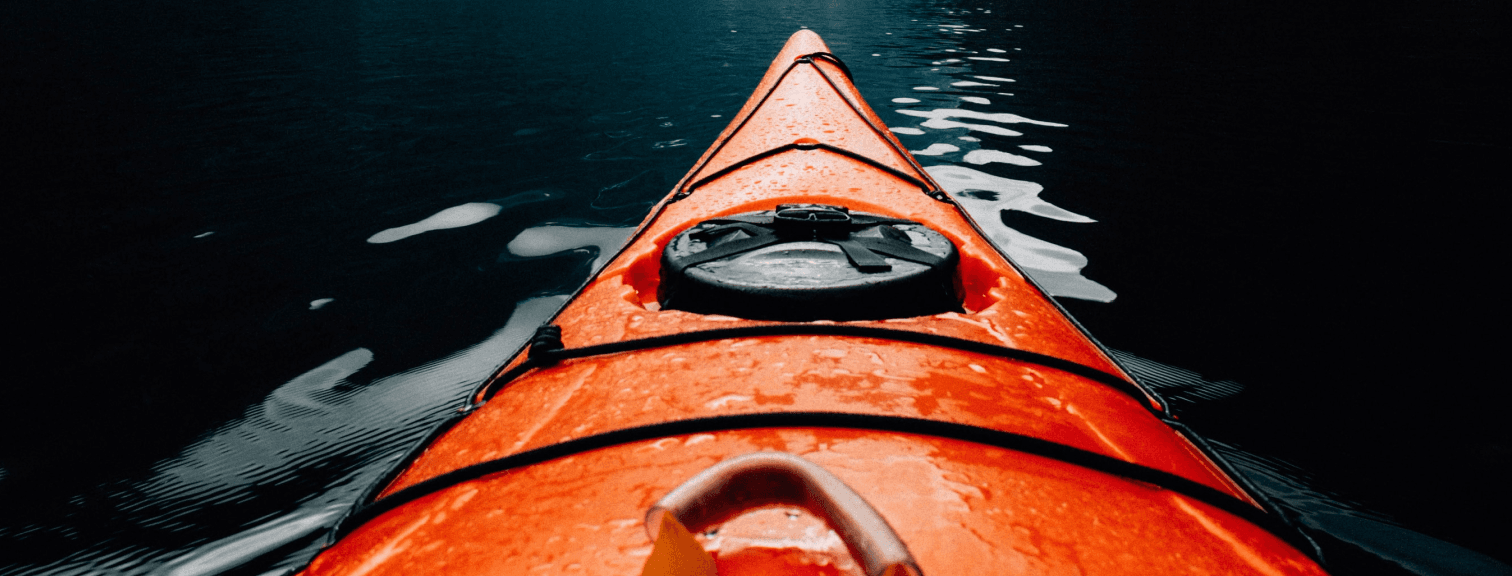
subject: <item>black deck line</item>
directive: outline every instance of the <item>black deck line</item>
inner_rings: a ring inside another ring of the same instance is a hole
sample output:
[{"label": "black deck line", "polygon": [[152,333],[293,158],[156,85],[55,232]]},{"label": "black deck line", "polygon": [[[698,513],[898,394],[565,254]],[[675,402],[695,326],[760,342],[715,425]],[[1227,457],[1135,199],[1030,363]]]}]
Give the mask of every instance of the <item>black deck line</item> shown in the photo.
[{"label": "black deck line", "polygon": [[355,510],[334,527],[328,541],[336,541],[363,524],[403,505],[462,483],[493,474],[593,450],[642,441],[689,434],[760,428],[833,428],[914,434],[959,440],[1032,454],[1145,483],[1189,497],[1244,519],[1296,545],[1293,528],[1264,510],[1219,490],[1178,475],[1066,445],[1028,436],[971,425],[908,417],[830,412],[780,412],[721,416],[681,420],[616,430],[554,444],[457,469],[412,485]]},{"label": "black deck line", "polygon": [[806,335],[862,337],[935,346],[995,356],[1031,363],[1081,376],[1109,386],[1132,397],[1142,406],[1159,416],[1163,416],[1141,386],[1110,373],[1065,359],[1029,351],[943,335],[879,327],[836,324],[786,323],[695,331],[574,348],[566,348],[531,354],[531,359],[492,379],[479,394],[486,401],[513,380],[531,369],[542,367],[556,361],[716,340],[767,336]]}]

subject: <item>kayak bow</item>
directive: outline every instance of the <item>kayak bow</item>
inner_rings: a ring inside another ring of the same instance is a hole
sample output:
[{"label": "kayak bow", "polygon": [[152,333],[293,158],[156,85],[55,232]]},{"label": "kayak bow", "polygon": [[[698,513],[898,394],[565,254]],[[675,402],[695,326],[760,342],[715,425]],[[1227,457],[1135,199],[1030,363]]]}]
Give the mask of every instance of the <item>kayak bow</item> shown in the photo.
[{"label": "kayak bow", "polygon": [[304,571],[312,575],[389,573],[804,574],[1322,574],[1305,539],[1234,474],[999,251],[885,127],[861,97],[844,66],[815,33],[793,34],[735,119],[619,252],[469,403],[401,463],[333,532],[329,545]]}]

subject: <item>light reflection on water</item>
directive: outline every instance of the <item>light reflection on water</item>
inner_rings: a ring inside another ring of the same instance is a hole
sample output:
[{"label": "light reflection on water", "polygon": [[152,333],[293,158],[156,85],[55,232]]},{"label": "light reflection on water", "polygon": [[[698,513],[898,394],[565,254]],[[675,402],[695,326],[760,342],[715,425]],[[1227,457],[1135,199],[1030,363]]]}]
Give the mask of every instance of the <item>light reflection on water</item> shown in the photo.
[{"label": "light reflection on water", "polygon": [[959,151],[959,147],[951,144],[939,143],[934,143],[922,150],[909,150],[915,156],[938,156]]},{"label": "light reflection on water", "polygon": [[[1006,178],[957,165],[939,165],[926,168],[973,216],[997,245],[1052,296],[1110,303],[1117,296],[1113,290],[1084,276],[1080,271],[1089,264],[1087,258],[1078,251],[1030,236],[1008,226],[1003,221],[1002,212],[1014,210],[1065,222],[1090,223],[1095,220],[1059,208],[1039,198],[1044,187],[1031,181]],[[1022,137],[1025,133],[1003,127],[998,124],[1022,124],[1030,127],[1065,128],[1067,124],[1029,118],[1006,111],[982,111],[953,108],[898,108],[893,111],[904,116],[926,119],[915,127],[898,124],[891,127],[892,133],[934,141],[910,151],[917,156],[945,159],[960,151],[959,161],[972,165],[1005,164],[1022,167],[1041,166],[1040,160],[1000,150],[983,148],[978,138],[961,134],[959,129],[1004,137]],[[971,64],[957,58],[928,61],[931,66],[956,64],[941,82],[956,88],[993,88],[997,85],[965,80],[952,81],[948,74],[968,75],[974,78],[1005,82],[1013,80],[996,76],[975,75]],[[981,96],[959,94],[958,99],[970,104],[992,106],[992,100]],[[903,106],[923,103],[918,98],[896,97],[890,101]],[[1019,146],[1026,150],[1049,152],[1049,147],[1029,144]],[[965,59],[987,62],[1009,62],[1001,58],[966,57]],[[960,122],[954,118],[964,118],[979,122]],[[956,143],[940,142],[947,137]]]},{"label": "light reflection on water", "polygon": [[543,202],[562,199],[565,195],[558,191],[546,190],[531,190],[488,202],[472,202],[444,209],[418,222],[388,229],[378,232],[367,239],[367,243],[382,244],[394,242],[430,231],[466,227],[497,216],[502,210]]},{"label": "light reflection on water", "polygon": [[592,251],[595,258],[592,264],[592,270],[598,270],[615,254],[635,229],[630,227],[571,226],[554,224],[535,227],[523,231],[507,244],[509,255],[526,258],[549,256],[565,252],[587,249]]},{"label": "light reflection on water", "polygon": [[371,236],[367,241],[376,244],[389,243],[430,231],[463,227],[478,223],[497,215],[501,209],[501,205],[489,203],[470,203],[448,208],[416,223],[394,228],[387,229]]},{"label": "light reflection on water", "polygon": [[236,568],[287,545],[305,538],[333,524],[350,508],[345,502],[317,508],[306,506],[295,512],[288,514],[229,537],[202,546],[165,564],[153,572],[153,576],[207,576],[221,573]]},{"label": "light reflection on water", "polygon": [[1112,290],[1082,275],[1081,271],[1089,262],[1080,252],[1026,235],[1004,224],[1002,218],[1003,211],[1014,210],[1064,222],[1091,223],[1093,219],[1058,208],[1038,197],[1043,187],[1035,183],[998,177],[963,166],[943,165],[926,167],[927,171],[967,210],[987,234],[988,238],[1001,248],[1011,259],[1052,296],[1069,297],[1100,302],[1110,302],[1117,296]]},{"label": "light reflection on water", "polygon": [[993,163],[1002,163],[1020,166],[1040,166],[1041,162],[1027,157],[1003,151],[995,150],[978,149],[967,153],[963,159],[967,163],[979,165]]},{"label": "light reflection on water", "polygon": [[[313,475],[325,490],[303,497],[294,509],[228,537],[183,551],[159,551],[154,557],[136,560],[147,566],[161,563],[155,574],[182,576],[218,573],[313,534],[343,511],[373,482],[400,453],[442,415],[461,405],[462,400],[531,337],[535,329],[559,309],[567,297],[558,295],[534,298],[520,302],[506,324],[485,340],[466,349],[401,373],[358,385],[348,380],[374,360],[373,351],[361,348],[346,353],[287,382],[238,418],[207,434],[177,456],[157,464],[149,477],[112,491],[119,513],[136,516],[142,525],[175,523],[217,506],[234,506],[270,486]],[[50,573],[99,567],[100,556],[81,555],[45,568]]]}]

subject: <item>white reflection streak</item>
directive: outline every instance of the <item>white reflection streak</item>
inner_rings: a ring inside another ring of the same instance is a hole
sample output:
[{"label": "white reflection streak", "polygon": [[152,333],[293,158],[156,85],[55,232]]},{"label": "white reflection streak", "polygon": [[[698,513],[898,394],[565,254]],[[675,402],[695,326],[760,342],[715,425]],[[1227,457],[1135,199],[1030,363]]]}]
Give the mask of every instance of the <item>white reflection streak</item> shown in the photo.
[{"label": "white reflection streak", "polygon": [[222,573],[308,535],[331,524],[348,508],[343,505],[332,505],[312,510],[302,509],[221,540],[202,546],[194,552],[176,559],[154,571],[153,575],[170,576],[204,576]]},{"label": "white reflection streak", "polygon": [[965,128],[970,130],[1005,136],[1021,136],[1023,133],[993,125],[973,124],[938,118],[933,118],[919,125],[927,128],[938,129]]},{"label": "white reflection streak", "polygon": [[1036,183],[993,176],[964,166],[942,165],[926,167],[930,175],[943,186],[986,232],[989,239],[1051,295],[1110,303],[1117,295],[1106,287],[1081,275],[1080,271],[1088,262],[1085,256],[1074,250],[1031,237],[1005,226],[1000,213],[1005,210],[1017,210],[1062,221],[1084,223],[1095,222],[1090,218],[1069,212],[1037,197],[1044,187]]},{"label": "white reflection streak", "polygon": [[911,154],[918,156],[937,156],[958,151],[961,149],[954,145],[939,143],[935,143],[923,150],[910,151]]},{"label": "white reflection streak", "polygon": [[[1084,223],[1094,220],[1057,207],[1039,198],[1043,187],[1036,183],[993,176],[964,166],[943,165],[925,168],[982,227],[987,236],[1020,268],[1052,296],[1108,302],[1117,297],[1112,290],[1081,275],[1081,271],[1088,263],[1087,258],[1077,251],[1026,235],[1004,225],[1002,213],[1006,210],[1017,210],[1062,221]],[[1067,127],[1066,124],[1036,120],[1009,113],[994,113],[952,108],[927,110],[897,109],[900,114],[927,119],[918,127],[941,130],[963,128],[971,131],[1010,137],[1023,136],[1020,132],[996,124],[1028,124],[1051,127]],[[1040,166],[1041,162],[1032,158],[999,150],[975,149],[964,153],[963,162],[974,164],[1005,163],[1020,166]],[[936,156],[960,150],[952,144],[934,143],[912,154],[920,156]],[[949,84],[955,87],[989,87],[997,85],[960,79]],[[960,96],[962,102],[990,106],[991,100],[977,96]],[[1016,82],[1011,78],[973,74],[974,79],[990,82]],[[1010,62],[1007,58],[969,55],[966,60],[988,62]],[[1050,152],[1048,146],[1024,145],[1021,149],[1038,152]],[[892,101],[901,104],[918,103],[914,98],[899,98]],[[897,134],[915,134],[918,129],[892,129]],[[958,136],[962,142],[980,142],[974,136]],[[963,122],[956,119],[971,119],[995,124]],[[1004,49],[990,48],[991,53],[1007,53]],[[943,60],[930,63],[937,66],[950,62]],[[913,87],[917,90],[933,88]]]},{"label": "white reflection streak", "polygon": [[1064,124],[1035,120],[1011,113],[991,113],[962,109],[937,109],[928,111],[912,110],[898,110],[897,112],[905,115],[935,119],[966,118],[1003,123],[1025,123],[1051,127],[1068,127]]},{"label": "white reflection streak", "polygon": [[492,203],[469,203],[443,210],[419,222],[382,231],[368,238],[367,242],[377,244],[394,242],[429,231],[462,227],[478,223],[497,215],[502,207]]},{"label": "white reflection streak", "polygon": [[614,255],[628,238],[634,229],[627,227],[591,227],[556,225],[549,225],[524,230],[510,242],[506,247],[510,254],[521,257],[534,257],[545,256],[583,248],[597,248],[597,256],[593,264],[593,269],[598,270]]},{"label": "white reflection streak", "polygon": [[[401,373],[348,389],[339,385],[371,362],[374,354],[365,348],[354,349],[278,387],[262,403],[249,407],[242,418],[230,421],[171,459],[157,465],[152,476],[127,491],[135,502],[149,501],[168,511],[158,514],[169,517],[206,506],[207,495],[225,502],[237,502],[255,486],[281,480],[307,462],[329,461],[333,456],[393,452],[413,435],[405,433],[455,405],[528,341],[536,329],[566,302],[567,295],[537,297],[520,302],[504,326],[487,339],[464,350]],[[329,482],[330,489],[311,498],[299,510],[204,546],[161,567],[156,574],[178,576],[215,573],[227,569],[310,533],[334,519],[331,509],[345,510],[386,463],[358,457],[366,466],[350,471],[347,480]]]},{"label": "white reflection streak", "polygon": [[1041,162],[1023,156],[1001,151],[985,149],[978,149],[968,153],[964,158],[966,162],[979,165],[997,162],[1023,166],[1039,166]]}]

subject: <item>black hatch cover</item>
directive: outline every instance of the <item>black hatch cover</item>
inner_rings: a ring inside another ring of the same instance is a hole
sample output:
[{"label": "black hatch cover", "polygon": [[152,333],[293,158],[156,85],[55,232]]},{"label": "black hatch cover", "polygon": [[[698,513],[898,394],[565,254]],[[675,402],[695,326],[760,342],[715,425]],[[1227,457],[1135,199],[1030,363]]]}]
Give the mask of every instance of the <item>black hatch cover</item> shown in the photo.
[{"label": "black hatch cover", "polygon": [[827,320],[860,320],[911,317],[961,310],[953,279],[958,256],[955,246],[941,234],[919,223],[820,204],[783,204],[775,210],[746,213],[704,221],[677,235],[663,252],[660,302],[663,308],[752,319],[794,321]]}]

